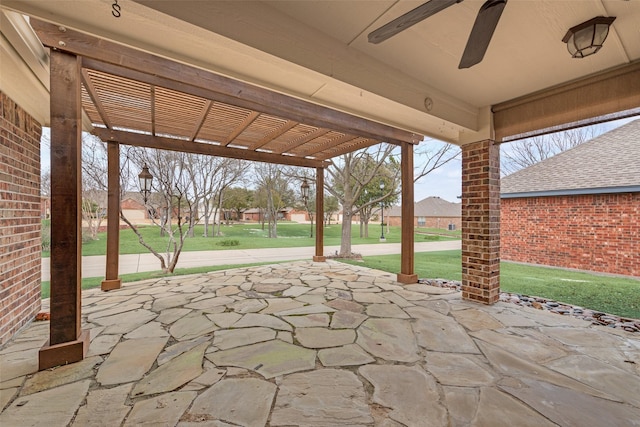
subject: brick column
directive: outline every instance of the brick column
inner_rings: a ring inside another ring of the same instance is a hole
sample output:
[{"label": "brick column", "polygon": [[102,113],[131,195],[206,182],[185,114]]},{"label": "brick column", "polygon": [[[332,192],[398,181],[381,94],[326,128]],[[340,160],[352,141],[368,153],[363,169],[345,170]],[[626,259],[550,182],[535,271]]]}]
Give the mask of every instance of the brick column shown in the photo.
[{"label": "brick column", "polygon": [[488,304],[498,302],[500,290],[500,194],[500,157],[499,146],[492,139],[469,144],[462,147],[462,298]]},{"label": "brick column", "polygon": [[33,319],[41,308],[41,228],[40,165],[40,147],[41,125],[4,93],[0,92],[0,290],[0,345],[4,344],[21,328]]}]

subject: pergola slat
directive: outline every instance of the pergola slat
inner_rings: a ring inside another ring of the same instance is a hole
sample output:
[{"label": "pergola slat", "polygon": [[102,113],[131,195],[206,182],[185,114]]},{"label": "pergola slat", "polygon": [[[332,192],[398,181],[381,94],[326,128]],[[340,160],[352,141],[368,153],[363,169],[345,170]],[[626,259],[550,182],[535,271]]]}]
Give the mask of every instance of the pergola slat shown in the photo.
[{"label": "pergola slat", "polygon": [[285,95],[274,92],[209,72],[182,64],[104,40],[95,38],[74,30],[66,28],[62,31],[55,25],[34,19],[30,23],[45,46],[61,49],[86,58],[92,58],[104,64],[112,64],[130,70],[137,70],[142,74],[152,75],[160,79],[173,81],[178,91],[190,92],[177,88],[189,86],[214,93],[227,99],[208,98],[236,105],[240,105],[250,109],[319,127],[330,128],[346,133],[364,136],[375,140],[398,144],[406,143],[417,144],[422,140],[423,136],[351,115]]}]

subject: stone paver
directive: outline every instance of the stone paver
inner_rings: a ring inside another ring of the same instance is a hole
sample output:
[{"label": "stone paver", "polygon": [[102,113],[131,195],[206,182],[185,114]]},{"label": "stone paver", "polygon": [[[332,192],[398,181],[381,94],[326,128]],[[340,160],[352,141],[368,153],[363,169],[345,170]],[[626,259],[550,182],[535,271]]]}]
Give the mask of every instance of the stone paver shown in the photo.
[{"label": "stone paver", "polygon": [[316,352],[312,350],[303,348],[280,340],[275,340],[262,343],[260,343],[212,353],[206,357],[218,366],[235,366],[253,370],[268,378],[304,370],[312,369],[315,365]]},{"label": "stone paver", "polygon": [[127,283],[121,289],[104,293],[97,289],[83,292],[83,327],[91,331],[91,345],[84,361],[37,373],[38,352],[49,336],[48,321],[31,324],[0,351],[0,426],[128,426],[151,425],[190,427],[284,426],[416,427],[441,426],[567,426],[586,425],[639,426],[640,410],[640,335],[596,326],[552,313],[503,303],[485,306],[462,300],[458,291],[424,285],[400,285],[391,274],[331,261],[320,263],[302,261]]},{"label": "stone paver", "polygon": [[86,426],[95,427],[107,427],[120,425],[132,408],[125,403],[133,385],[131,383],[108,389],[99,389],[88,393],[86,404],[80,407],[77,415],[74,420],[74,426],[82,427]]},{"label": "stone paver", "polygon": [[105,361],[100,367],[95,379],[103,385],[112,385],[126,383],[141,379],[144,374],[150,369],[158,355],[167,342],[167,338],[147,338],[143,339],[139,339],[123,341],[116,346]]},{"label": "stone paver", "polygon": [[366,403],[366,396],[362,382],[350,371],[331,369],[324,369],[315,371],[288,375],[279,386],[279,390],[271,420],[271,426],[289,426],[294,425],[317,426],[348,426],[369,424],[373,421],[369,407]]},{"label": "stone paver", "polygon": [[376,357],[379,357],[388,361],[407,362],[415,362],[419,359],[418,348],[413,334],[409,322],[405,320],[393,319],[382,319],[376,318],[365,321],[358,329],[358,334],[357,343],[366,351]]},{"label": "stone paver", "polygon": [[219,381],[198,397],[194,402],[189,412],[189,418],[210,420],[225,421],[238,425],[249,427],[263,427],[268,419],[269,413],[276,390],[276,385],[270,382],[254,378],[245,379],[230,379]]},{"label": "stone paver", "polygon": [[389,416],[394,420],[408,426],[446,426],[446,409],[439,401],[436,381],[422,369],[416,366],[410,367],[397,365],[391,366],[368,365],[360,368],[359,372],[374,386],[373,401],[378,404],[391,409]]},{"label": "stone paver", "polygon": [[63,427],[69,425],[73,416],[80,404],[85,398],[91,381],[86,379],[15,399],[11,405],[0,414],[0,426],[36,426],[45,425],[49,427]]}]

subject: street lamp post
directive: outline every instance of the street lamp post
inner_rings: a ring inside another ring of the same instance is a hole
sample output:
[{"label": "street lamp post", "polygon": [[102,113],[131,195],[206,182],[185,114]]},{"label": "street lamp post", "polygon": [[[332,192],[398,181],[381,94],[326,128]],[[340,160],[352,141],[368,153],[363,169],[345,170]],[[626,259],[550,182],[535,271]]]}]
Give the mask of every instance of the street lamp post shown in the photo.
[{"label": "street lamp post", "polygon": [[301,192],[303,200],[304,203],[307,211],[307,213],[310,219],[310,237],[313,238],[313,221],[312,216],[309,209],[309,191],[310,187],[305,177],[302,184],[301,185]]},{"label": "street lamp post", "polygon": [[[380,203],[381,209],[381,234],[380,241],[384,241],[386,240],[384,234],[384,202],[382,199]],[[384,191],[385,185],[383,181],[380,181],[379,188],[380,186],[381,193],[385,194],[384,193]]]}]

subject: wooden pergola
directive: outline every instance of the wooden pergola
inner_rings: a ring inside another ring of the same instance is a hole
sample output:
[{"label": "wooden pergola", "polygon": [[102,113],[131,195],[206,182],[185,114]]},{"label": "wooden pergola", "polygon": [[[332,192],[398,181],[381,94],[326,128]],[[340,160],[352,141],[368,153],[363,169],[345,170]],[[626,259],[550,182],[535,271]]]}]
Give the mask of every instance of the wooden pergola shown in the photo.
[{"label": "wooden pergola", "polygon": [[[422,136],[307,102],[65,28],[32,19],[31,23],[43,44],[50,48],[52,222],[56,224],[51,233],[51,312],[50,341],[40,350],[40,369],[81,360],[88,349],[89,333],[81,329],[81,139],[83,110],[93,126],[92,132],[108,143],[108,218],[119,218],[119,148],[120,144],[312,168],[316,168],[316,183],[318,190],[324,188],[324,169],[333,157],[384,142],[401,146],[402,219],[401,267],[397,277],[400,283],[415,283],[413,221],[413,146],[423,140]],[[107,268],[103,290],[120,288],[118,273],[119,221],[108,221]],[[315,261],[323,261],[323,228],[321,221],[316,222]],[[323,215],[323,191],[316,191],[317,216]]]}]

